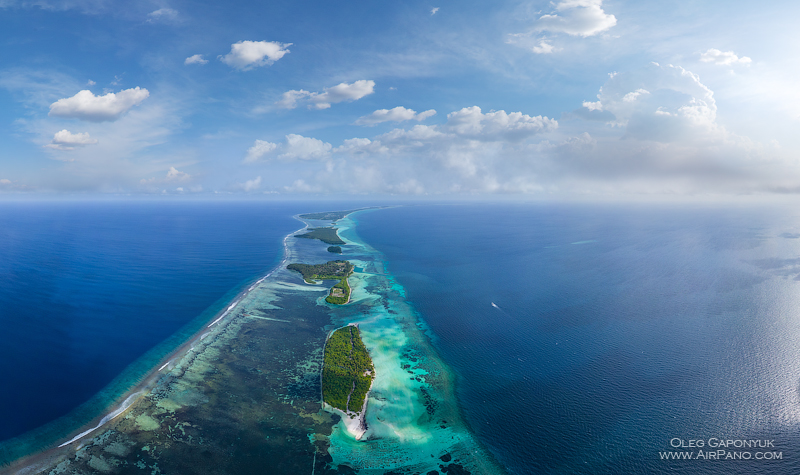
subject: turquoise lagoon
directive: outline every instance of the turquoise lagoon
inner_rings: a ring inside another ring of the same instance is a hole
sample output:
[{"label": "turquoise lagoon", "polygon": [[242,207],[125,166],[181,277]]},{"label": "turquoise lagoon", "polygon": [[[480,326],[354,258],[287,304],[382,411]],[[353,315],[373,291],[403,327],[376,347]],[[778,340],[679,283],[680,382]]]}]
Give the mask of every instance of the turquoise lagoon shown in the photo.
[{"label": "turquoise lagoon", "polygon": [[[187,328],[195,333],[177,352],[160,351],[156,366],[152,354],[136,364],[150,364],[153,371],[127,383],[127,394],[114,385],[118,398],[84,427],[74,429],[51,445],[62,445],[9,468],[18,473],[65,473],[72,470],[117,473],[252,473],[263,469],[273,473],[407,473],[505,473],[464,424],[454,393],[454,378],[431,345],[431,333],[405,296],[404,288],[387,272],[381,254],[360,240],[351,217],[336,222],[346,243],[343,256],[360,269],[349,280],[353,291],[350,304],[338,307],[324,302],[328,286],[304,284],[300,276],[284,268],[290,262],[322,263],[332,258],[323,242],[285,237],[283,258],[276,268],[218,304]],[[376,378],[368,398],[366,413],[367,433],[357,441],[340,419],[320,408],[319,377],[324,336],[335,327],[357,323],[376,367]],[[304,224],[314,227],[331,223],[307,220]],[[176,338],[185,338],[186,330],[164,344],[176,345]],[[350,216],[380,211],[364,210]]]}]

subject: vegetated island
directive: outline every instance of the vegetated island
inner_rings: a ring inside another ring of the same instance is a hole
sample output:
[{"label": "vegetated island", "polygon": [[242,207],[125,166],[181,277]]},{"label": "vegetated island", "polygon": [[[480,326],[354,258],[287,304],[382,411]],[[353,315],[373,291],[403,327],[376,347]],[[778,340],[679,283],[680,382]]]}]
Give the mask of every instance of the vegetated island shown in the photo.
[{"label": "vegetated island", "polygon": [[323,227],[319,228],[310,228],[308,233],[295,235],[296,238],[300,238],[317,239],[329,245],[344,245],[347,243],[338,236],[336,227]]},{"label": "vegetated island", "polygon": [[323,212],[302,214],[298,216],[303,219],[321,220],[334,221],[345,218],[349,214],[359,210],[347,210],[345,211],[339,211]]},{"label": "vegetated island", "polygon": [[339,246],[329,246],[327,249],[328,252],[341,254],[342,252],[342,248]]},{"label": "vegetated island", "polygon": [[343,413],[345,423],[349,431],[359,440],[367,429],[364,417],[367,395],[371,387],[375,372],[372,360],[361,338],[359,328],[354,324],[335,330],[329,337],[325,345],[322,375],[322,402]]},{"label": "vegetated island", "polygon": [[349,301],[351,290],[347,280],[354,270],[354,265],[348,261],[340,260],[336,260],[321,264],[312,265],[297,263],[288,264],[287,269],[300,272],[307,283],[314,284],[318,281],[327,280],[339,280],[339,282],[332,287],[328,296],[325,301],[332,304],[343,305]]}]

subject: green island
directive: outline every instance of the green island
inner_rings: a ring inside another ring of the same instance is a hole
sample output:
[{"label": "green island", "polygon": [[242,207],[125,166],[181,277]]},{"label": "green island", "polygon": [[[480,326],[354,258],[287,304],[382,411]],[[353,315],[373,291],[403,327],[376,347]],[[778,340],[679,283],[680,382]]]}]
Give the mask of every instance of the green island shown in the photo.
[{"label": "green island", "polygon": [[324,402],[347,413],[359,413],[363,407],[364,401],[374,379],[374,367],[368,351],[362,342],[359,329],[354,325],[349,325],[333,332],[325,344],[322,377],[322,394]]},{"label": "green island", "polygon": [[328,252],[341,254],[342,252],[342,248],[339,246],[329,246],[327,249]]},{"label": "green island", "polygon": [[297,263],[288,264],[287,269],[299,272],[307,283],[313,284],[323,280],[339,280],[339,282],[332,287],[328,296],[325,301],[332,304],[342,305],[346,304],[349,300],[351,290],[346,279],[352,274],[354,267],[349,261],[340,260],[336,260],[321,264],[312,265]]},{"label": "green island", "polygon": [[343,245],[347,243],[337,235],[337,229],[333,227],[322,227],[320,228],[310,228],[308,233],[297,235],[294,236],[298,238],[317,239],[329,245]]},{"label": "green island", "polygon": [[334,221],[342,219],[349,214],[353,212],[359,210],[349,210],[345,211],[340,211],[324,212],[301,214],[299,217],[303,219],[321,220]]}]

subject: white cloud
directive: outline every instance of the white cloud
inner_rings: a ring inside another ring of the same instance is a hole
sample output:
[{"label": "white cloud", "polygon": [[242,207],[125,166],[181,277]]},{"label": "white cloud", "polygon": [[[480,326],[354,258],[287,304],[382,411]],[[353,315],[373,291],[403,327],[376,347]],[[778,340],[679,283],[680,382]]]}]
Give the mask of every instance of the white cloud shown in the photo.
[{"label": "white cloud", "polygon": [[361,117],[355,121],[355,124],[360,125],[374,126],[380,123],[389,121],[398,122],[412,120],[421,121],[436,114],[436,111],[433,109],[418,113],[411,109],[407,109],[401,106],[399,106],[390,110],[386,109],[377,110],[369,115]]},{"label": "white cloud", "polygon": [[254,179],[248,180],[243,183],[237,183],[236,188],[246,192],[254,191],[260,188],[262,180],[262,176],[259,176]]},{"label": "white cloud", "polygon": [[723,52],[717,49],[712,48],[707,51],[700,54],[700,60],[703,62],[713,63],[717,65],[730,65],[738,63],[743,64],[748,64],[752,62],[751,58],[744,56],[739,58],[733,51]]},{"label": "white cloud", "polygon": [[318,160],[328,158],[332,149],[332,145],[317,139],[294,134],[287,134],[283,143],[277,144],[268,141],[256,140],[253,145],[248,150],[243,163],[252,163],[274,157],[280,160],[290,161],[299,160]]},{"label": "white cloud", "polygon": [[7,179],[0,179],[0,186],[7,186],[12,184],[11,180]]},{"label": "white cloud", "polygon": [[269,153],[277,149],[278,145],[274,143],[260,140],[255,140],[254,145],[247,150],[247,154],[244,160],[244,163],[251,163],[257,161]]},{"label": "white cloud", "polygon": [[623,102],[631,102],[635,101],[638,97],[644,94],[650,94],[650,92],[644,89],[640,88],[635,91],[627,93],[623,98]]},{"label": "white cloud", "polygon": [[244,71],[263,66],[269,66],[283,57],[291,51],[287,49],[293,43],[282,43],[270,41],[241,41],[231,45],[231,51],[226,55],[219,57],[222,62],[236,69]]},{"label": "white cloud", "polygon": [[[438,125],[414,125],[407,128],[398,128],[371,138],[358,137],[344,140],[340,146],[332,148],[318,139],[298,136],[287,136],[287,140],[269,153],[276,158],[308,158],[302,167],[294,166],[293,185],[283,187],[282,191],[296,193],[371,193],[416,194],[451,192],[486,192],[511,193],[542,188],[533,179],[531,150],[539,136],[558,130],[557,120],[517,112],[495,111],[484,112],[478,107],[467,107],[448,114],[446,123]],[[398,109],[396,118],[405,120],[420,115],[407,109]],[[287,152],[291,145],[293,153]],[[389,110],[382,115],[389,116]]]},{"label": "white cloud", "polygon": [[94,122],[112,121],[116,120],[123,114],[146,99],[149,95],[149,90],[137,87],[131,89],[123,90],[118,93],[109,93],[102,96],[95,96],[90,90],[82,90],[72,97],[61,99],[50,105],[50,111],[48,115],[52,117],[73,118]]},{"label": "white cloud", "polygon": [[96,82],[92,80],[88,80],[87,83],[88,86],[92,86],[96,85]]},{"label": "white cloud", "polygon": [[322,141],[314,138],[306,137],[294,134],[290,134],[286,136],[286,141],[278,158],[288,160],[311,160],[324,158],[328,156],[332,148],[331,144]]},{"label": "white cloud", "polygon": [[617,126],[625,127],[627,138],[665,142],[700,140],[718,140],[723,132],[716,122],[717,107],[711,90],[699,81],[699,77],[681,67],[669,65],[665,66],[653,63],[640,70],[617,74],[611,77],[601,89],[596,103],[584,102],[584,106],[590,110],[611,112],[610,123]]},{"label": "white cloud", "polygon": [[554,46],[546,41],[548,40],[541,39],[538,44],[531,47],[531,49],[534,53],[541,54],[551,54],[554,50]]},{"label": "white cloud", "polygon": [[162,22],[166,23],[178,21],[179,15],[178,11],[170,8],[161,8],[148,14],[147,22],[152,23]]},{"label": "white cloud", "polygon": [[186,58],[184,62],[185,65],[198,64],[203,65],[208,63],[209,61],[205,59],[204,58],[202,54],[196,54]]},{"label": "white cloud", "polygon": [[590,111],[602,111],[603,109],[602,102],[600,101],[593,102],[583,101],[582,106]]},{"label": "white cloud", "polygon": [[297,107],[297,102],[302,99],[311,95],[310,91],[306,91],[301,89],[302,90],[291,90],[286,92],[282,95],[282,99],[276,103],[279,107],[287,109],[293,109]]},{"label": "white cloud", "polygon": [[[452,181],[454,176],[479,181],[482,172],[487,174],[505,154],[516,155],[526,140],[540,134],[557,130],[558,124],[556,120],[540,116],[530,116],[519,112],[491,111],[484,114],[478,106],[472,106],[450,113],[445,124],[428,126],[419,124],[409,129],[398,128],[372,139],[352,139],[336,149],[336,153],[344,153],[361,160],[376,159],[386,156],[392,156],[402,160],[423,161],[415,166],[420,167],[422,173],[427,173],[434,164],[444,170],[456,171],[456,175],[446,176],[445,181]],[[432,183],[432,188],[438,188],[441,184]],[[405,163],[404,167],[416,167]],[[419,176],[409,178],[420,180]]]},{"label": "white cloud", "polygon": [[534,26],[537,31],[547,31],[555,33],[564,33],[574,36],[589,37],[607,30],[616,25],[617,21],[616,16],[606,13],[602,8],[602,0],[564,0],[556,5],[556,11],[550,14],[546,14],[540,17]]},{"label": "white cloud", "polygon": [[332,150],[336,153],[341,153],[353,155],[368,154],[378,154],[385,153],[389,151],[387,147],[383,146],[379,140],[372,141],[366,138],[353,138],[344,140],[342,145]]},{"label": "white cloud", "polygon": [[166,180],[170,182],[183,182],[187,181],[191,179],[191,175],[182,171],[177,170],[175,167],[170,167],[166,175]]},{"label": "white cloud", "polygon": [[431,16],[435,15],[440,9],[439,7],[435,7],[430,10]]},{"label": "white cloud", "polygon": [[77,147],[98,143],[97,139],[92,139],[88,133],[80,133],[74,134],[65,129],[55,133],[52,142],[44,146],[58,150],[73,150]]},{"label": "white cloud", "polygon": [[463,137],[468,137],[483,141],[520,140],[550,130],[554,130],[558,125],[556,120],[540,116],[531,116],[517,112],[507,113],[502,110],[489,112],[484,114],[478,106],[472,106],[448,114],[448,120],[443,129],[457,134]]},{"label": "white cloud", "polygon": [[309,104],[308,108],[325,109],[330,108],[332,104],[346,101],[351,102],[362,98],[374,92],[375,81],[370,80],[358,80],[351,84],[341,83],[335,86],[323,89],[323,93],[310,92],[303,90],[291,90],[284,93],[281,100],[275,103],[280,107],[288,109],[292,109],[296,107],[299,100],[306,100]]},{"label": "white cloud", "polygon": [[[717,106],[713,91],[700,81],[698,76],[678,66],[651,64],[643,68],[612,75],[600,89],[597,102],[584,102],[583,113],[574,115],[592,120],[602,120],[614,128],[583,122],[567,122],[566,129],[572,129],[574,135],[555,143],[539,143],[540,163],[548,165],[551,181],[567,189],[582,188],[597,193],[710,193],[797,192],[800,181],[800,168],[794,158],[773,145],[764,145],[729,131],[717,122]],[[594,137],[583,131],[588,128],[598,131]]]}]

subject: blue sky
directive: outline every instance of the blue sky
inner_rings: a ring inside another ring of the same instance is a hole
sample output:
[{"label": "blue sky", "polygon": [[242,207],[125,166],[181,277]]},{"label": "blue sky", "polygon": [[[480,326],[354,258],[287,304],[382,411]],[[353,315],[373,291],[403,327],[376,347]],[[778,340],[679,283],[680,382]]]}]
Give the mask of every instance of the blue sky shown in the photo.
[{"label": "blue sky", "polygon": [[771,195],[800,192],[800,90],[797,86],[800,37],[793,23],[800,9],[796,2],[646,2],[583,0],[545,1],[327,2],[123,2],[107,0],[0,0],[0,193],[163,194],[310,195],[493,196]]}]

